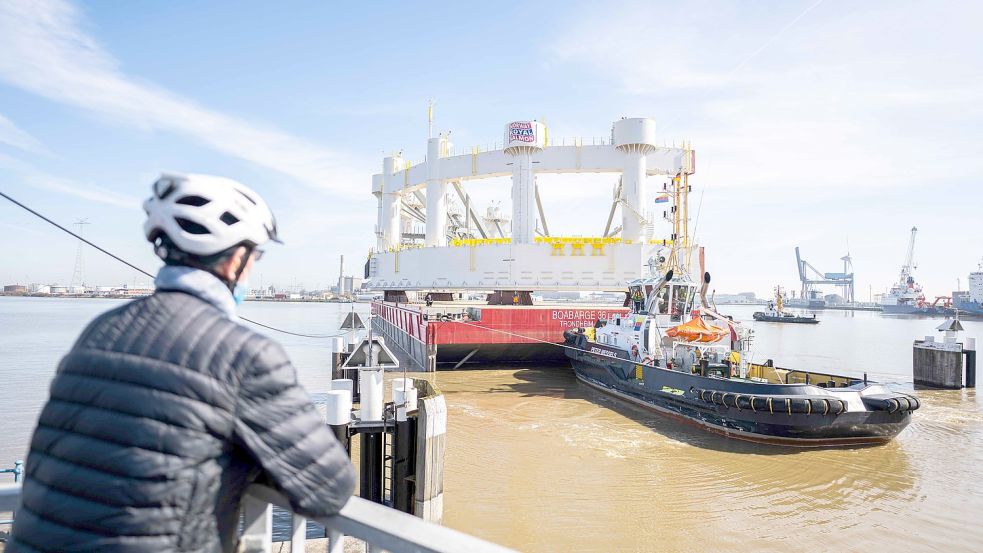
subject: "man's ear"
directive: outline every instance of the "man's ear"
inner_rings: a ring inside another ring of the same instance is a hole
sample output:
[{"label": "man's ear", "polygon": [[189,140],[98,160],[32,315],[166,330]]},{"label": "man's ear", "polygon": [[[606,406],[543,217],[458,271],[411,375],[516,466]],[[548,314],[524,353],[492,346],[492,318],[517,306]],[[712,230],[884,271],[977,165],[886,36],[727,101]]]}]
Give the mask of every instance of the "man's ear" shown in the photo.
[{"label": "man's ear", "polygon": [[241,264],[245,262],[246,247],[240,245],[235,251],[219,268],[220,275],[226,280],[230,281],[236,278],[236,274]]}]

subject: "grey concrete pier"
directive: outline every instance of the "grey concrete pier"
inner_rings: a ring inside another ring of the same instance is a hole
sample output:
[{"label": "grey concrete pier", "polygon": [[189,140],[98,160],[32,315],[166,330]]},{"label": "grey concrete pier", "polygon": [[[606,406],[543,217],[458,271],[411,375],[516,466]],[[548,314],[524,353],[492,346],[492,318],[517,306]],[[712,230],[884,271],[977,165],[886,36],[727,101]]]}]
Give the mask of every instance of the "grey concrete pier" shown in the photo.
[{"label": "grey concrete pier", "polygon": [[947,321],[936,329],[945,333],[942,341],[937,341],[934,336],[929,335],[922,340],[915,340],[913,346],[913,378],[915,386],[922,386],[946,389],[960,389],[964,386],[963,371],[965,366],[966,376],[965,383],[966,387],[975,387],[975,369],[976,351],[975,338],[968,338],[959,342],[958,333],[964,329],[957,319]]}]

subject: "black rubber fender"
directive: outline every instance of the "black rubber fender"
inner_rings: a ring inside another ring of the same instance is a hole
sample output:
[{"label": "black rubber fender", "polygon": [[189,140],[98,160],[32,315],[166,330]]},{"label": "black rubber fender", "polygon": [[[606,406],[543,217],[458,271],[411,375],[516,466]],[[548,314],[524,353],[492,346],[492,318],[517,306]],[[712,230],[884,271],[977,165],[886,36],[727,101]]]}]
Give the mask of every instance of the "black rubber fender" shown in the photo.
[{"label": "black rubber fender", "polygon": [[753,410],[752,405],[753,396],[738,395],[736,399],[736,403],[739,410]]},{"label": "black rubber fender", "polygon": [[[817,415],[838,415],[846,412],[848,408],[847,403],[840,399],[827,397],[783,396],[758,396],[744,395],[731,392],[722,392],[713,390],[693,389],[693,393],[704,402],[740,410],[750,410],[754,412],[767,412],[773,414],[783,414],[790,415],[794,414]],[[884,405],[897,410],[911,404],[899,403],[894,406]]]},{"label": "black rubber fender", "polygon": [[574,346],[582,350],[587,350],[588,344],[588,338],[583,333],[578,333],[575,339]]},{"label": "black rubber fender", "polygon": [[790,398],[790,409],[791,413],[802,414],[811,414],[811,403],[809,398],[799,397]]},{"label": "black rubber fender", "polygon": [[768,404],[766,398],[756,396],[752,396],[751,400],[752,410],[757,412],[768,411]]},{"label": "black rubber fender", "polygon": [[916,410],[920,407],[920,403],[916,397],[905,394],[873,394],[875,395],[862,396],[863,404],[869,409],[875,411],[885,411],[889,413],[902,412],[908,412]]}]

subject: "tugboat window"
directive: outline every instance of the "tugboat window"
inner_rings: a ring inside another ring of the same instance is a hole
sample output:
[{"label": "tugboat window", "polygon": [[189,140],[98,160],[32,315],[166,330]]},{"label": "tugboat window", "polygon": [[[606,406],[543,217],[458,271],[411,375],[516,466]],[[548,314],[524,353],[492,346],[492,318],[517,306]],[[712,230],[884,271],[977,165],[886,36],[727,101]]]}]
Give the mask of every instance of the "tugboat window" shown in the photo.
[{"label": "tugboat window", "polygon": [[683,315],[688,312],[688,306],[691,294],[689,287],[680,286],[675,288],[675,295],[671,313],[671,321],[681,321]]},{"label": "tugboat window", "polygon": [[643,339],[642,341],[643,347],[646,351],[646,353],[650,353],[653,349],[650,340],[650,321],[645,321],[643,329]]},{"label": "tugboat window", "polygon": [[663,287],[658,294],[657,308],[658,314],[662,314],[664,315],[668,313],[669,297],[669,287]]}]

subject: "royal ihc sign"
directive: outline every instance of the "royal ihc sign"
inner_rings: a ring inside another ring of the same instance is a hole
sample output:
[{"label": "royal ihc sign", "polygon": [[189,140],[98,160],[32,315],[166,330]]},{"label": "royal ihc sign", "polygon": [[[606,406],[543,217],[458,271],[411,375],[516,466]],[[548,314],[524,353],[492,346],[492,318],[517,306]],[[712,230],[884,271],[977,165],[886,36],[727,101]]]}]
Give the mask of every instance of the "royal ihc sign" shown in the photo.
[{"label": "royal ihc sign", "polygon": [[513,122],[509,124],[509,142],[519,142],[534,143],[536,140],[535,130],[532,122],[524,121],[517,122]]}]

